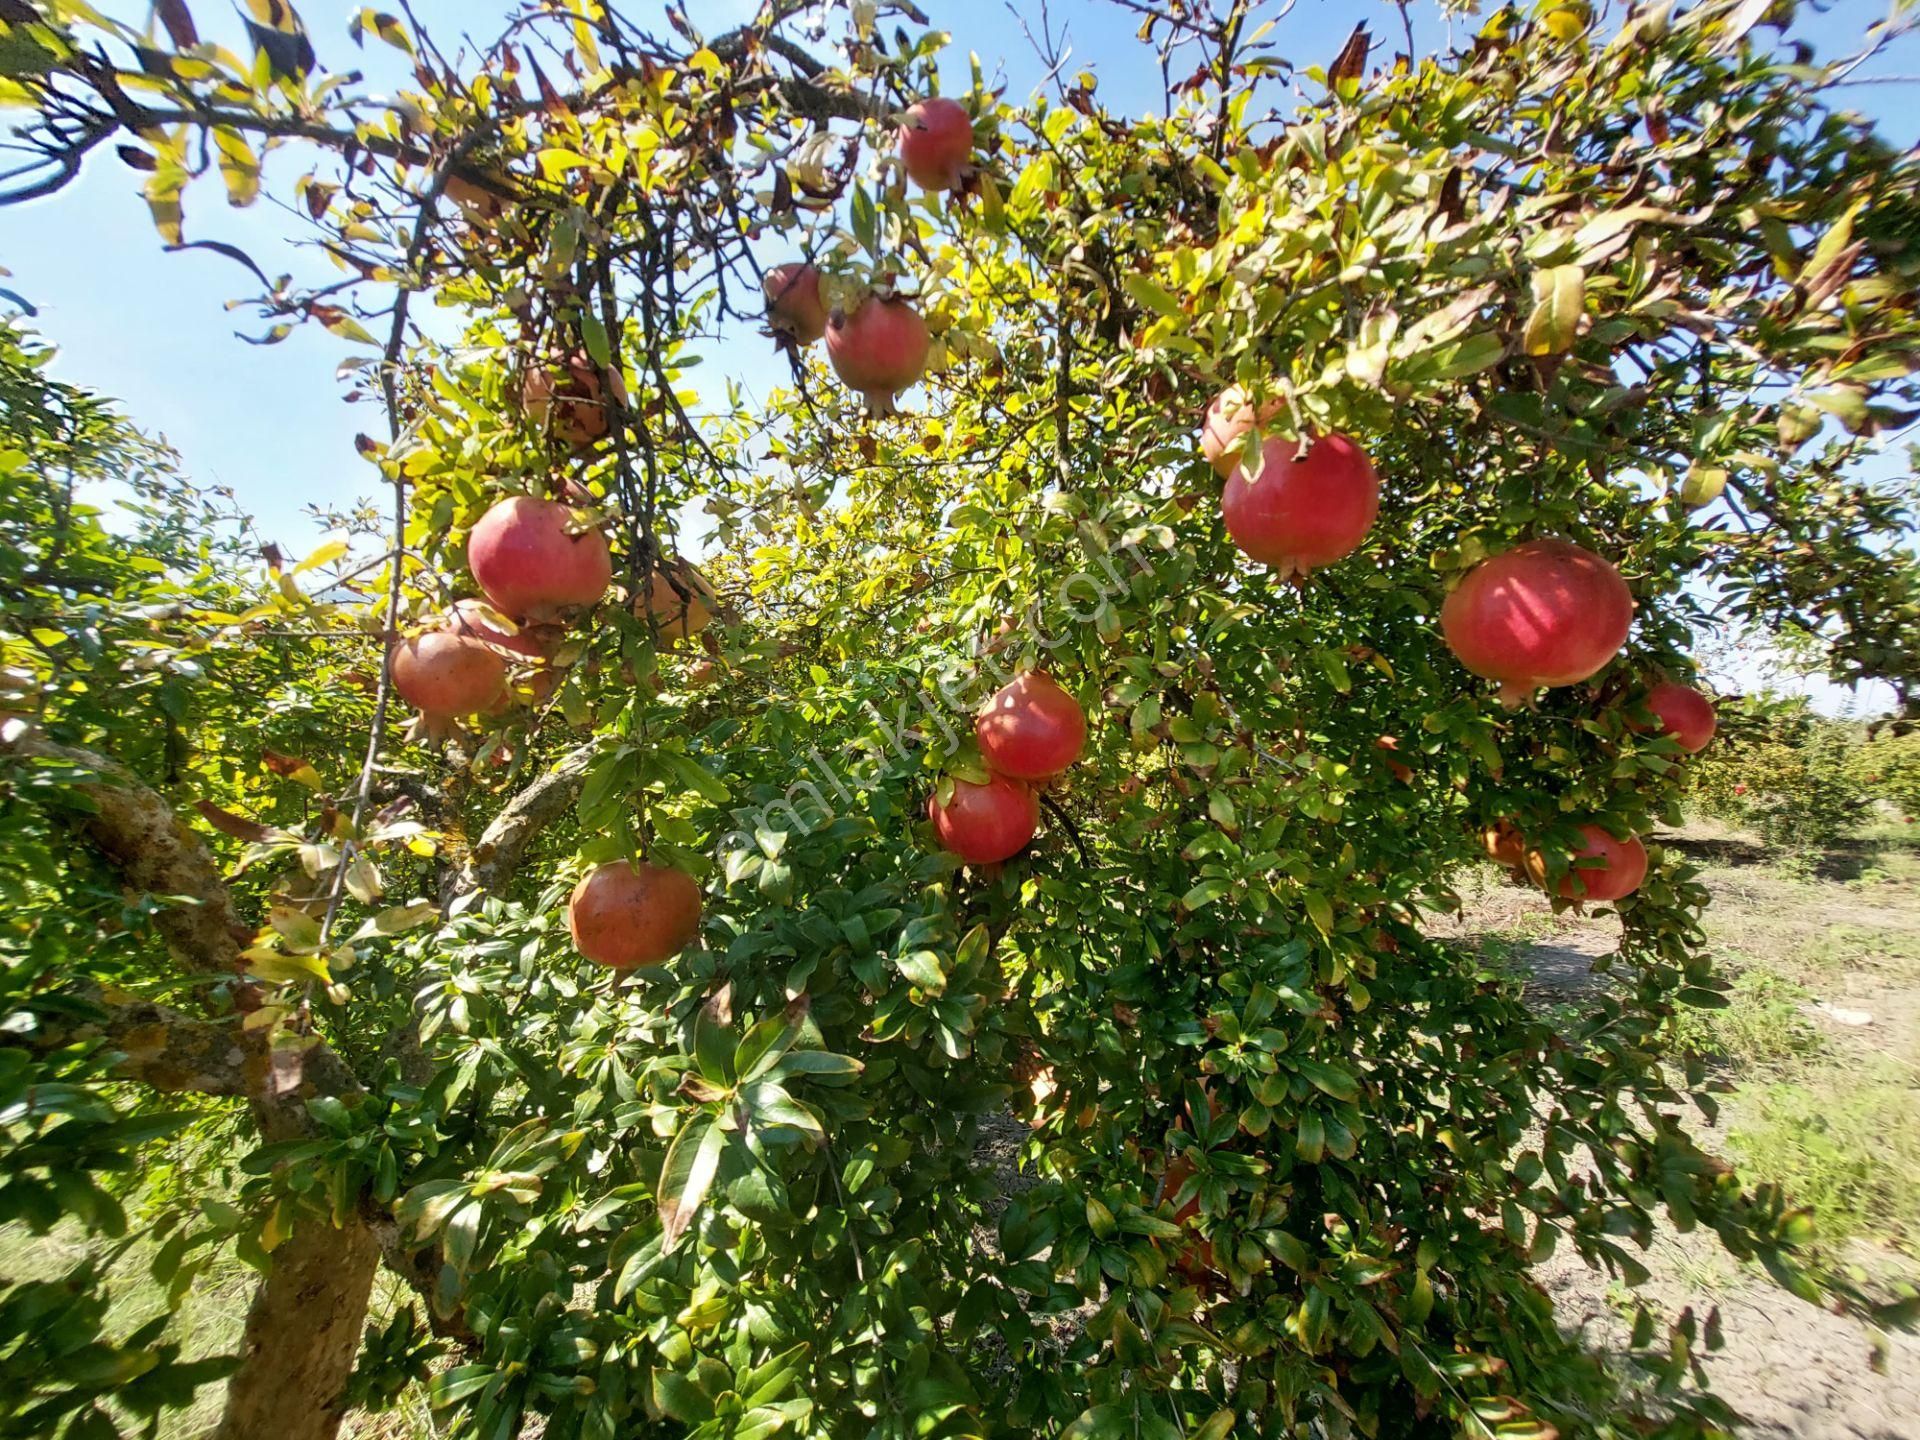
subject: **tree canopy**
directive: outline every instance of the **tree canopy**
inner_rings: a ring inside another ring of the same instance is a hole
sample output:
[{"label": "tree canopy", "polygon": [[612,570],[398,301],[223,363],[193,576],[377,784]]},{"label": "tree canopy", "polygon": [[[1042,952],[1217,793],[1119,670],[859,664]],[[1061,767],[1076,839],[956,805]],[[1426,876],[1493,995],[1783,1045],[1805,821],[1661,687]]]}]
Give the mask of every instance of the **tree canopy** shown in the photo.
[{"label": "tree canopy", "polygon": [[[1610,1366],[1563,1334],[1528,1267],[1563,1245],[1634,1286],[1656,1224],[1707,1227],[1801,1298],[1904,1324],[1917,1301],[1869,1294],[1809,1259],[1810,1216],[1700,1148],[1715,1084],[1673,1041],[1686,1008],[1721,1004],[1694,868],[1652,834],[1677,816],[1687,754],[1646,705],[1724,615],[1810,637],[1837,681],[1886,680],[1913,718],[1920,619],[1912,493],[1862,465],[1916,413],[1916,165],[1833,101],[1841,71],[1795,48],[1793,4],[1711,0],[1600,12],[1563,0],[1456,15],[1457,48],[1424,55],[1368,36],[1298,71],[1280,57],[1284,6],[1121,0],[1169,79],[1158,113],[1114,113],[1085,73],[1011,96],[972,76],[966,160],[930,190],[898,155],[945,42],[912,5],[775,1],[724,34],[585,0],[519,6],[484,50],[452,53],[407,17],[357,11],[351,39],[404,52],[414,84],[377,99],[282,0],[247,0],[244,52],[202,37],[184,0],[135,29],[74,0],[0,3],[0,95],[15,112],[0,199],[53,196],[110,147],[138,177],[163,244],[214,246],[245,273],[266,342],[315,323],[341,339],[348,387],[384,415],[358,447],[392,512],[379,537],[281,557],[94,396],[46,380],[38,343],[15,327],[1,348],[0,635],[7,684],[0,856],[0,1218],[123,1234],[125,1177],[164,1152],[190,1172],[160,1209],[162,1277],[180,1293],[209,1253],[239,1253],[263,1273],[238,1357],[183,1365],[164,1323],[106,1335],[97,1272],[0,1293],[0,1434],[127,1434],[231,1370],[222,1436],[332,1436],[346,1411],[425,1386],[457,1435],[796,1437],[1708,1436],[1732,1423],[1694,1365],[1713,1325],[1640,1308],[1632,1352]],[[1551,904],[1579,898],[1596,833],[1651,857],[1577,1021],[1548,1021],[1430,923],[1493,835]],[[1567,541],[1624,584],[1633,622],[1586,674],[1525,670],[1520,705],[1463,665],[1444,603],[1486,560]],[[1005,862],[962,863],[929,822],[992,778],[973,720],[987,698],[1037,668],[1085,714],[1085,748],[1057,780],[1011,786],[1039,833]],[[1255,563],[1221,496],[1312,469],[1335,437],[1378,489],[1358,543],[1300,567]],[[628,860],[698,880],[699,936],[663,963],[609,971],[581,957],[575,882]],[[565,507],[556,555],[605,542],[613,574],[596,604],[505,613],[484,518],[515,496]],[[337,279],[299,282],[219,238],[218,205],[259,203],[273,152]],[[409,724],[409,666],[459,627],[488,696]],[[751,404],[711,358],[745,342],[785,346],[792,385]],[[783,264],[811,266],[825,346],[747,331],[795,315]],[[855,332],[878,314],[929,337],[921,385]],[[81,497],[101,478],[135,486],[136,528],[110,533]],[[1248,424],[1202,452],[1203,414],[1237,384]],[[390,1322],[366,1323],[379,1267],[413,1294]]]}]

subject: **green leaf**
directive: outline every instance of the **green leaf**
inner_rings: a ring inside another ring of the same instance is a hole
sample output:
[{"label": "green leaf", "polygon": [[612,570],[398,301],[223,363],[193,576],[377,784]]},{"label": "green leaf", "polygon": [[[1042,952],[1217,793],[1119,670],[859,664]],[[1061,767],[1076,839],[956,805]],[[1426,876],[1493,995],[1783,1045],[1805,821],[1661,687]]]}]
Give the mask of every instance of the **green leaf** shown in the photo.
[{"label": "green leaf", "polygon": [[604,369],[612,365],[612,351],[608,333],[599,316],[590,312],[584,312],[581,317],[580,328],[582,342],[589,356],[596,365]]},{"label": "green leaf", "polygon": [[922,949],[896,958],[896,963],[902,975],[912,984],[932,995],[944,994],[947,984],[947,977],[940,957],[935,951]]},{"label": "green leaf", "polygon": [[755,1024],[742,1039],[733,1056],[733,1071],[743,1082],[756,1079],[773,1069],[802,1032],[802,1025],[784,1015],[766,1017]]},{"label": "green leaf", "polygon": [[1346,1103],[1357,1100],[1359,1093],[1357,1081],[1349,1072],[1336,1066],[1305,1056],[1292,1057],[1293,1068],[1312,1085],[1334,1099]]},{"label": "green leaf", "polygon": [[1525,326],[1524,345],[1527,354],[1534,356],[1561,354],[1571,349],[1577,337],[1579,323],[1584,313],[1586,274],[1578,265],[1564,265],[1535,271],[1531,277],[1532,309]]},{"label": "green leaf", "polygon": [[728,1136],[713,1117],[702,1114],[689,1121],[676,1135],[665,1157],[657,1190],[663,1249],[672,1250],[690,1225],[703,1204],[714,1179]]},{"label": "green leaf", "polygon": [[1175,318],[1184,318],[1185,313],[1177,297],[1150,277],[1136,273],[1128,273],[1122,279],[1123,287],[1136,302],[1160,315]]}]

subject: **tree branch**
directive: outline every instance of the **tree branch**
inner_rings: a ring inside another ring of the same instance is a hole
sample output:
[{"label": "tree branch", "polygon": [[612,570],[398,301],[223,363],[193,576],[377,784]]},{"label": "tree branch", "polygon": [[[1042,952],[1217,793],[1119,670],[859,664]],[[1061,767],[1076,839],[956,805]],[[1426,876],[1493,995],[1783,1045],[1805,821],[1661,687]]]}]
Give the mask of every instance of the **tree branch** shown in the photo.
[{"label": "tree branch", "polygon": [[275,1044],[271,1029],[245,1029],[243,1016],[201,1021],[157,1002],[87,982],[38,999],[25,1011],[26,1023],[0,1031],[0,1044],[44,1054],[76,1045],[101,1044],[119,1056],[108,1071],[114,1079],[136,1082],[166,1093],[189,1093],[250,1100],[269,1140],[291,1138],[308,1132],[306,1100],[326,1096],[350,1100],[364,1093],[359,1082],[338,1055],[320,1041]]},{"label": "tree branch", "polygon": [[171,805],[123,765],[91,750],[57,744],[29,732],[10,741],[0,740],[0,751],[29,766],[65,766],[84,773],[59,787],[64,801],[71,797],[73,823],[82,835],[119,871],[129,886],[160,901],[153,919],[177,965],[199,974],[239,973],[245,968],[239,955],[254,933],[241,920],[214,859],[199,837],[181,822]]},{"label": "tree branch", "polygon": [[549,771],[518,794],[494,818],[471,849],[452,883],[454,896],[497,889],[513,875],[535,835],[574,803],[599,744],[594,740],[568,753]]}]

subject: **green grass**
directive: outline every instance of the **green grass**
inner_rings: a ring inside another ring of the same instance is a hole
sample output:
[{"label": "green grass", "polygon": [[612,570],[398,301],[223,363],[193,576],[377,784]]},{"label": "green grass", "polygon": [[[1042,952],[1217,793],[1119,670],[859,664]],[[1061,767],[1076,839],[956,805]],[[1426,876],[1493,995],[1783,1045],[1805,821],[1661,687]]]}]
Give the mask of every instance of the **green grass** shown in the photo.
[{"label": "green grass", "polygon": [[1726,1009],[1684,1009],[1675,1017],[1676,1043],[1685,1051],[1716,1059],[1738,1071],[1776,1069],[1820,1051],[1820,1037],[1802,1007],[1813,997],[1800,985],[1760,968],[1735,971]]},{"label": "green grass", "polygon": [[1861,1065],[1821,1065],[1796,1078],[1766,1083],[1747,1090],[1729,1139],[1745,1176],[1778,1184],[1798,1203],[1813,1209],[1822,1242],[1831,1247],[1853,1238],[1869,1239],[1920,1256],[1920,1097],[1912,1070],[1885,1059]]}]

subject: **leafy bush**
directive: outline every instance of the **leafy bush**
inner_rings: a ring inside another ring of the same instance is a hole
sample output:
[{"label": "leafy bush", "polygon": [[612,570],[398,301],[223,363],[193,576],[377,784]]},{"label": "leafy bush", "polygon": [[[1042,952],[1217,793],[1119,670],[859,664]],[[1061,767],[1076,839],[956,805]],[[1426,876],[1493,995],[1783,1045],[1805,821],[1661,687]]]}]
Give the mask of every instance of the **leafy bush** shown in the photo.
[{"label": "leafy bush", "polygon": [[1770,843],[1800,850],[1823,849],[1852,834],[1870,815],[1872,796],[1857,760],[1864,730],[1859,724],[1818,716],[1801,697],[1785,700],[1764,697],[1721,708],[1721,732],[1713,748],[1690,762],[1690,795],[1704,812],[1758,832]]},{"label": "leafy bush", "polygon": [[1920,822],[1920,729],[1899,733],[1888,727],[1862,742],[1854,751],[1853,764],[1859,783],[1868,794],[1884,802],[1900,817]]}]

